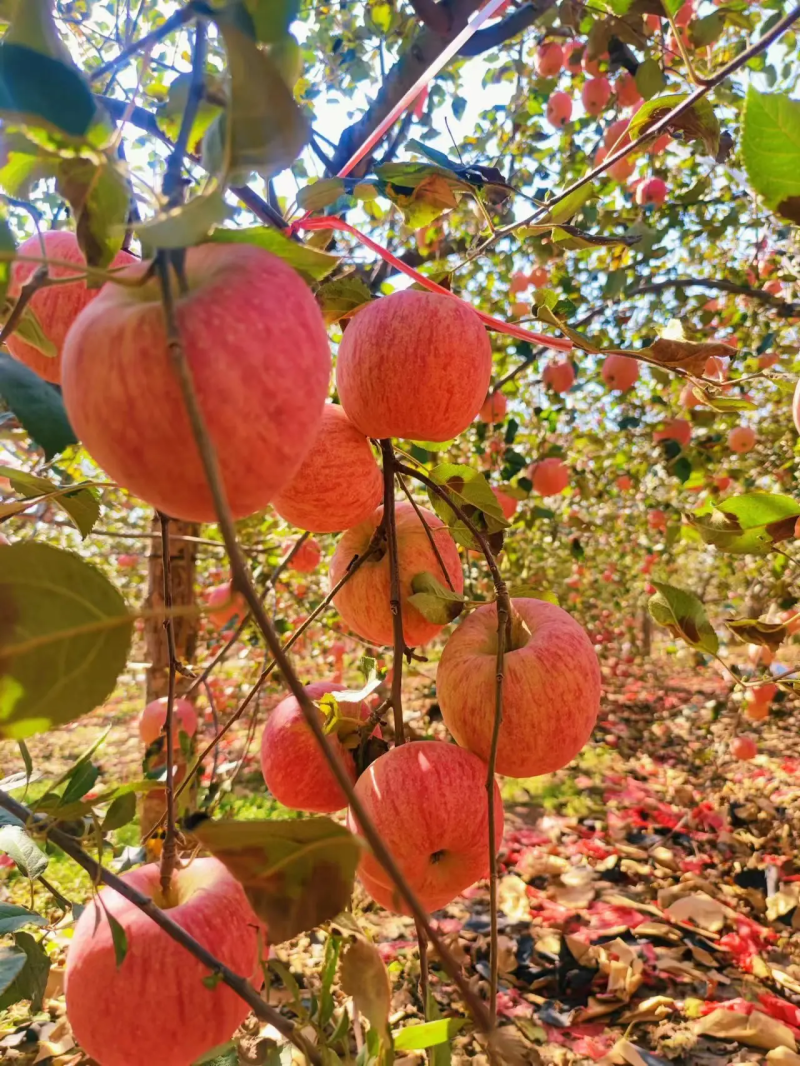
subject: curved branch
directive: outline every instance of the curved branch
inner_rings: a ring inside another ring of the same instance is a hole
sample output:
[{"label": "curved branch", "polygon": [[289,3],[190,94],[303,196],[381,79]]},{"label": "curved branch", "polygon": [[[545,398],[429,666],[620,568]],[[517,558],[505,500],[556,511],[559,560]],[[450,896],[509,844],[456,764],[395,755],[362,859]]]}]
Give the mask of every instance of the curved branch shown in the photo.
[{"label": "curved branch", "polygon": [[723,280],[684,277],[664,280],[643,285],[629,292],[628,295],[633,296],[656,293],[676,288],[702,287],[722,291],[755,299],[769,306],[784,318],[800,316],[800,305],[785,301],[782,297],[771,294],[762,289],[758,289]]},{"label": "curved branch", "polygon": [[478,31],[463,45],[458,54],[465,57],[473,57],[495,48],[517,36],[536,22],[548,10],[554,5],[554,0],[530,0],[498,23]]}]

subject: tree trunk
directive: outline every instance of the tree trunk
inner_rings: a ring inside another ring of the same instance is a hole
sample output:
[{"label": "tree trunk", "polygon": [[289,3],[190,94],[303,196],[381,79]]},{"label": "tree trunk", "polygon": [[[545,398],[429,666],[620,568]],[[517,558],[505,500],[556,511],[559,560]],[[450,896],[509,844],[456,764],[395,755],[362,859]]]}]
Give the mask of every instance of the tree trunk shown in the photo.
[{"label": "tree trunk", "polygon": [[[198,524],[170,520],[169,524],[172,595],[174,606],[187,606],[195,603],[195,565],[197,544],[180,538],[199,535]],[[149,618],[145,622],[145,644],[148,663],[145,698],[147,702],[167,696],[169,681],[169,656],[166,632],[162,620]],[[150,540],[148,591],[145,607],[149,609],[164,606],[164,578],[162,558],[161,523],[155,514],[150,527],[154,537]],[[173,621],[177,660],[190,665],[194,658],[198,633],[198,618],[176,617]],[[166,805],[165,791],[158,789],[144,795],[140,812],[140,829],[144,838],[163,815]],[[152,773],[164,768],[165,756],[163,751],[149,754],[145,761],[145,772]],[[174,774],[176,786],[182,781],[187,767],[184,753],[176,748]],[[176,679],[176,695],[180,694],[188,688],[191,680],[178,673]],[[156,856],[159,845],[154,843],[152,858]]]}]

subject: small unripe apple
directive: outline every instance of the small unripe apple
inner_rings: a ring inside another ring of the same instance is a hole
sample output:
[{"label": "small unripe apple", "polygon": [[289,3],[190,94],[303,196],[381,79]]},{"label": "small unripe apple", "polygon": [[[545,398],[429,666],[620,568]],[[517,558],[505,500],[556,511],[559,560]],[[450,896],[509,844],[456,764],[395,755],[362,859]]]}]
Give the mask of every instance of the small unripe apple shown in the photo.
[{"label": "small unripe apple", "polygon": [[617,95],[617,99],[621,107],[635,107],[642,99],[641,95],[636,84],[635,78],[629,72],[624,72],[618,77],[614,87]]},{"label": "small unripe apple", "polygon": [[447,441],[464,431],[480,410],[489,389],[492,364],[492,350],[486,329],[475,311],[460,300],[450,296],[410,289],[399,291],[366,305],[351,319],[340,344],[336,369],[336,379],[341,403],[350,420],[367,436],[377,439],[395,437],[424,441]]},{"label": "small unripe apple", "polygon": [[541,77],[551,78],[557,76],[563,67],[563,52],[561,46],[556,42],[546,42],[537,49],[534,59],[534,66],[537,74]]},{"label": "small unripe apple", "polygon": [[582,89],[582,102],[588,115],[597,116],[603,111],[611,96],[611,87],[607,77],[595,77],[586,81]]},{"label": "small unripe apple", "polygon": [[[48,356],[13,332],[5,342],[10,353],[47,381],[58,384],[61,379],[62,352],[67,332],[81,311],[99,295],[101,288],[89,288],[85,277],[72,283],[42,288],[35,292],[28,305],[37,318],[44,334],[54,346],[57,353],[55,357]],[[52,230],[27,240],[17,250],[18,255],[40,258],[44,255],[48,258],[85,266],[86,260],[74,232]],[[17,260],[12,265],[8,295],[15,299],[19,296],[22,286],[38,268],[39,264]],[[50,266],[48,273],[51,278],[80,278],[80,272],[61,266]],[[108,269],[135,263],[136,259],[126,251],[119,251]]]},{"label": "small unripe apple", "polygon": [[[564,610],[546,601],[515,597],[511,647],[504,654],[503,714],[498,749],[497,772],[514,777],[527,777],[551,772],[566,765],[588,741],[599,711],[600,672],[596,654],[584,629]],[[437,674],[437,693],[445,724],[459,743],[485,760],[490,754],[495,713],[497,610],[493,603],[479,608],[461,622],[444,647]]]},{"label": "small unripe apple", "polygon": [[755,445],[757,437],[755,430],[747,426],[737,426],[730,430],[728,437],[728,443],[730,450],[738,454],[744,454],[752,450]]},{"label": "small unripe apple", "polygon": [[[147,704],[139,719],[139,731],[140,737],[145,746],[149,747],[163,732],[167,714],[168,698],[162,697]],[[197,732],[198,718],[194,705],[187,699],[180,697],[173,700],[173,747],[179,747],[181,731],[191,738]]]},{"label": "small unripe apple", "polygon": [[[260,759],[265,783],[274,797],[285,806],[294,809],[318,813],[330,813],[343,809],[347,804],[347,799],[326,761],[295,697],[290,694],[270,712],[262,737]],[[352,783],[356,782],[354,751],[346,748],[334,731],[327,736],[327,741]],[[312,701],[319,701],[325,694],[343,691],[345,686],[331,680],[306,686],[305,692]],[[365,721],[370,715],[369,707],[363,701],[359,704],[341,703],[339,709],[341,716]],[[322,725],[326,719],[322,709],[317,709],[318,719]]]},{"label": "small unripe apple", "polygon": [[479,413],[478,418],[481,422],[489,424],[496,424],[501,422],[505,419],[507,411],[507,399],[503,393],[494,391],[488,395]]},{"label": "small unripe apple", "polygon": [[283,519],[298,528],[317,533],[337,532],[351,527],[366,519],[381,501],[383,478],[368,440],[349,420],[340,405],[325,404],[318,433],[305,459],[291,481],[273,500],[274,508]]},{"label": "small unripe apple", "polygon": [[643,206],[650,205],[661,206],[665,202],[667,194],[667,186],[663,179],[656,177],[652,177],[640,183],[637,188],[635,197],[636,203]]},{"label": "small unripe apple", "polygon": [[307,538],[294,554],[287,568],[298,573],[310,573],[316,570],[319,564],[322,554],[320,546],[314,538]]},{"label": "small unripe apple", "polygon": [[[372,763],[356,782],[355,790],[383,841],[424,908],[430,912],[442,908],[478,880],[488,875],[491,860],[488,847],[487,766],[478,756],[452,744],[434,740],[410,742],[394,747]],[[407,914],[407,908],[399,897],[389,876],[371,852],[365,850],[359,866],[359,878],[370,896],[385,908]],[[494,819],[497,847],[502,840],[504,819],[499,786],[494,782]],[[358,821],[350,809],[347,824],[352,831],[359,832]]]},{"label": "small unripe apple", "polygon": [[549,496],[561,494],[569,483],[569,469],[563,461],[555,457],[550,457],[531,465],[529,475],[533,484],[533,491],[543,496]]},{"label": "small unripe apple", "polygon": [[662,430],[654,432],[653,437],[654,441],[658,442],[666,440],[674,440],[683,447],[687,445],[691,438],[692,427],[690,422],[685,419],[676,418],[666,422]]},{"label": "small unripe apple", "polygon": [[207,590],[203,594],[203,598],[207,605],[215,609],[208,613],[208,618],[217,629],[222,629],[234,619],[241,620],[247,612],[247,604],[241,593],[233,593],[230,581]]},{"label": "small unripe apple", "polygon": [[602,365],[601,374],[605,383],[610,389],[622,392],[628,391],[639,378],[639,368],[637,359],[612,354],[607,356]]},{"label": "small unripe apple", "polygon": [[558,129],[562,128],[570,121],[572,113],[572,99],[566,92],[560,91],[556,91],[550,95],[546,109],[546,116],[549,123],[554,127]]},{"label": "small unripe apple", "polygon": [[[102,1066],[186,1066],[230,1039],[251,1008],[223,982],[208,984],[211,973],[137,907],[109,887],[100,890],[101,903],[92,899],[83,910],[68,948],[65,978],[67,1016],[75,1037],[86,1055]],[[247,978],[255,978],[258,961],[259,924],[240,884],[216,858],[196,858],[173,874],[169,898],[162,897],[159,865],[152,864],[123,872],[122,879],[167,911],[169,917],[233,971]],[[108,913],[112,915],[124,930],[128,950],[118,966]]]},{"label": "small unripe apple", "polygon": [[566,393],[571,389],[575,379],[575,370],[571,361],[567,360],[561,362],[551,362],[545,368],[542,375],[542,380],[544,384],[558,394]]},{"label": "small unripe apple", "polygon": [[733,758],[744,761],[749,761],[756,757],[757,753],[757,747],[755,742],[750,736],[737,736],[730,741],[730,752]]}]

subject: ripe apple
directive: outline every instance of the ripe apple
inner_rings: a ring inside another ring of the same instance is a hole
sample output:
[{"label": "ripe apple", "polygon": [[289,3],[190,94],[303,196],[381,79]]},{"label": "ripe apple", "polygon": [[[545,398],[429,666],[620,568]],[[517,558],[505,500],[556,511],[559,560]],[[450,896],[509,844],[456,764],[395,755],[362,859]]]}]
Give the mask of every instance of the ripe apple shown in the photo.
[{"label": "ripe apple", "polygon": [[639,378],[639,368],[637,360],[625,356],[613,355],[607,355],[602,365],[601,372],[604,381],[609,388],[616,391],[627,392]]},{"label": "ripe apple", "polygon": [[381,501],[383,480],[381,472],[367,438],[350,422],[341,406],[326,403],[316,439],[291,481],[273,500],[273,507],[284,520],[300,529],[318,533],[337,532],[351,527],[365,520]]},{"label": "ripe apple", "polygon": [[216,609],[208,613],[209,621],[218,629],[222,629],[234,619],[242,620],[248,609],[246,602],[242,594],[237,592],[233,594],[231,582],[229,581],[218,586],[212,587],[204,592],[202,598],[207,605]]},{"label": "ripe apple", "polygon": [[755,430],[747,426],[737,426],[730,430],[728,436],[728,445],[731,450],[738,454],[744,454],[752,450],[755,445],[757,437]]},{"label": "ripe apple", "polygon": [[543,371],[542,378],[543,383],[557,394],[563,394],[570,390],[575,380],[575,370],[571,361],[567,360],[561,362],[554,361],[548,364]]},{"label": "ripe apple", "polygon": [[635,107],[642,99],[634,78],[630,73],[624,72],[617,79],[615,86],[618,102],[621,107]]},{"label": "ripe apple", "polygon": [[622,184],[626,183],[634,173],[636,168],[635,160],[630,156],[625,156],[612,165],[608,168],[608,174],[615,180]]},{"label": "ripe apple", "polygon": [[690,422],[685,419],[676,418],[666,422],[663,429],[654,432],[653,437],[654,441],[658,442],[666,440],[674,440],[683,447],[687,445],[691,438],[692,427]]},{"label": "ripe apple", "polygon": [[513,497],[508,495],[498,488],[492,487],[492,490],[500,506],[506,520],[510,521],[517,509],[518,505],[518,501]]},{"label": "ripe apple", "polygon": [[528,471],[533,485],[534,492],[543,496],[549,496],[561,494],[569,483],[569,469],[563,461],[555,457],[551,457],[532,464]]},{"label": "ripe apple", "polygon": [[[211,976],[205,967],[165,933],[147,915],[112,889],[102,888],[99,902],[91,901],[80,916],[68,951],[65,979],[67,1015],[74,1034],[84,1052],[102,1066],[185,1066],[228,1040],[250,1012],[247,1004],[222,982],[208,988],[203,979]],[[241,886],[217,859],[200,857],[174,873],[169,899],[162,898],[159,865],[151,864],[123,873],[121,878],[167,911],[169,916],[232,970],[248,978],[254,975],[258,962],[258,922]],[[129,949],[118,967],[107,912],[122,925]]]},{"label": "ripe apple", "polygon": [[[508,776],[523,777],[545,774],[564,766],[585,746],[597,719],[600,696],[600,672],[596,653],[584,629],[563,609],[546,601],[516,597],[512,602],[517,616],[512,626],[512,647],[504,655],[503,718],[498,745],[497,772]],[[495,603],[478,608],[459,625],[444,647],[437,674],[437,694],[445,723],[459,744],[486,760],[489,756],[495,711],[497,611]]]},{"label": "ripe apple", "polygon": [[600,62],[609,60],[608,53],[603,53],[600,55],[590,58],[589,53],[589,47],[584,49],[582,56],[582,70],[592,78],[597,78],[600,74]]},{"label": "ripe apple", "polygon": [[606,77],[594,77],[585,82],[582,89],[582,100],[586,113],[592,116],[597,116],[603,111],[611,96],[611,87],[609,81]]},{"label": "ripe apple", "polygon": [[[406,646],[413,647],[424,644],[440,632],[442,626],[427,621],[407,599],[413,594],[412,579],[417,575],[430,572],[445,588],[449,586],[422,522],[409,502],[398,502],[395,507],[403,629]],[[333,603],[346,624],[363,639],[378,645],[391,645],[393,641],[392,615],[389,603],[390,577],[388,550],[384,544],[382,552],[366,561],[335,596]],[[331,588],[343,577],[354,556],[365,553],[383,517],[383,507],[378,507],[370,519],[342,534],[329,566]],[[456,592],[463,591],[463,575],[457,548],[448,530],[435,514],[422,508],[422,514],[434,540]]]},{"label": "ripe apple", "polygon": [[320,546],[314,538],[308,538],[296,551],[288,565],[288,569],[292,570],[298,573],[310,573],[316,570],[319,564],[322,554]]},{"label": "ripe apple", "polygon": [[563,66],[563,52],[561,46],[556,42],[548,42],[539,46],[534,56],[534,66],[537,74],[541,77],[549,78],[558,76]]},{"label": "ripe apple", "polygon": [[[166,720],[168,701],[167,696],[152,701],[146,705],[139,719],[139,731],[140,737],[145,746],[149,747],[163,732]],[[194,705],[188,699],[177,697],[173,704],[173,747],[180,747],[180,731],[191,737],[197,732],[198,718]]]},{"label": "ripe apple", "polygon": [[507,411],[507,400],[505,396],[502,392],[492,392],[487,397],[478,415],[479,421],[489,424],[494,424],[501,423],[505,418]]},{"label": "ripe apple", "polygon": [[732,479],[728,476],[724,475],[714,476],[714,483],[719,492],[723,492],[727,490],[732,483]]},{"label": "ripe apple", "polygon": [[629,120],[626,118],[621,118],[611,123],[607,128],[604,134],[604,145],[608,151],[616,151],[630,143],[629,128]]},{"label": "ripe apple", "polygon": [[755,742],[750,736],[737,736],[730,741],[730,752],[733,758],[745,761],[751,761],[757,754],[757,747]]},{"label": "ripe apple", "polygon": [[[176,298],[176,315],[199,403],[219,462],[228,501],[235,517],[242,518],[262,509],[291,481],[318,433],[330,375],[330,354],[325,325],[318,305],[300,276],[278,257],[251,245],[209,243],[190,248],[185,259],[189,293]],[[67,412],[80,441],[110,477],[163,512],[184,520],[215,521],[216,514],[169,351],[158,279],[154,276],[138,288],[108,284],[75,321],[64,344],[62,383]],[[126,269],[127,278],[143,277],[150,267],[145,263]]]},{"label": "ripe apple", "polygon": [[[276,800],[289,808],[318,813],[329,813],[343,809],[348,804],[345,795],[329,767],[295,697],[290,694],[270,712],[262,737],[260,760],[265,783]],[[330,733],[327,741],[352,782],[356,782],[356,766],[353,752],[347,749],[335,733]],[[311,700],[317,701],[326,694],[344,690],[344,685],[331,681],[324,681],[307,686],[305,690]],[[340,712],[344,717],[366,720],[371,712],[365,702],[359,704],[341,703]],[[317,710],[320,723],[326,721],[323,711]]]},{"label": "ripe apple", "polygon": [[529,304],[524,302],[515,302],[511,304],[511,312],[513,317],[522,318],[528,315],[531,309]]},{"label": "ripe apple", "polygon": [[691,383],[687,383],[681,390],[679,401],[681,405],[689,409],[693,409],[699,406],[704,406],[704,401],[695,394],[694,387]]},{"label": "ripe apple", "polygon": [[524,291],[528,288],[530,283],[528,278],[524,273],[518,272],[511,275],[509,286],[509,292],[513,295]]},{"label": "ripe apple", "polygon": [[[445,906],[476,881],[488,875],[490,863],[488,846],[487,767],[477,756],[454,745],[439,741],[415,741],[389,750],[369,766],[356,783],[355,790],[382,839],[423,906],[431,913]],[[359,877],[368,893],[384,908],[404,913],[408,912],[387,874],[372,854],[365,851],[359,866]],[[499,847],[503,833],[504,816],[499,787],[494,783],[496,841]],[[351,809],[348,813],[348,826],[356,833],[360,829]]]},{"label": "ripe apple", "polygon": [[648,514],[647,519],[649,527],[654,530],[662,530],[666,528],[667,522],[667,515],[662,509],[653,509]]},{"label": "ripe apple", "polygon": [[648,150],[649,154],[653,156],[660,154],[668,147],[672,139],[669,134],[662,134],[653,141]]},{"label": "ripe apple", "polygon": [[545,287],[548,285],[550,280],[548,271],[545,267],[541,266],[533,269],[528,276],[530,284],[537,289]]},{"label": "ripe apple", "polygon": [[136,567],[139,562],[139,555],[124,553],[117,556],[117,566],[121,569],[131,569]]},{"label": "ripe apple", "polygon": [[798,379],[793,396],[792,412],[794,425],[797,432],[800,433],[800,379]]},{"label": "ripe apple", "polygon": [[563,61],[564,68],[570,73],[574,75],[581,71],[582,59],[584,52],[584,46],[579,40],[567,40],[562,47]]},{"label": "ripe apple", "polygon": [[652,177],[641,182],[636,189],[635,199],[637,204],[642,205],[650,205],[661,206],[665,202],[667,194],[667,184],[660,178],[656,177]]},{"label": "ripe apple", "polygon": [[[714,356],[710,356],[706,361],[704,368],[704,376],[708,378],[723,381],[727,378],[727,367],[720,357]],[[725,341],[730,344],[730,337]]]},{"label": "ripe apple", "polygon": [[776,365],[780,360],[780,355],[776,353],[766,353],[759,356],[757,361],[758,367],[761,370],[768,369]]},{"label": "ripe apple", "polygon": [[369,303],[351,319],[340,344],[336,369],[337,386],[343,408],[353,423],[368,437],[381,438],[397,437],[423,441],[446,441],[462,433],[479,412],[489,389],[493,354],[487,332],[477,314],[463,302],[450,296],[408,289]]},{"label": "ripe apple", "polygon": [[546,116],[549,123],[554,127],[558,129],[563,128],[570,120],[572,113],[572,101],[570,96],[566,92],[560,91],[556,91],[550,95],[546,108]]},{"label": "ripe apple", "polygon": [[622,475],[616,478],[616,485],[619,491],[627,492],[632,488],[633,482],[630,476],[626,475]]},{"label": "ripe apple", "polygon": [[[89,289],[85,278],[71,283],[41,289],[34,294],[28,305],[36,316],[46,337],[52,342],[57,351],[56,357],[49,357],[14,333],[8,337],[6,344],[10,353],[46,380],[58,384],[61,379],[62,350],[68,330],[81,311],[99,295],[100,289]],[[45,257],[86,266],[86,260],[73,232],[52,230],[42,235]],[[12,267],[8,296],[15,299],[19,296],[22,286],[38,268],[38,264],[16,260]],[[39,236],[34,236],[18,247],[18,254],[40,258],[43,254]],[[66,267],[54,266],[48,269],[51,278],[80,277],[79,273]],[[121,250],[112,261],[111,268],[136,263],[136,258]]]}]

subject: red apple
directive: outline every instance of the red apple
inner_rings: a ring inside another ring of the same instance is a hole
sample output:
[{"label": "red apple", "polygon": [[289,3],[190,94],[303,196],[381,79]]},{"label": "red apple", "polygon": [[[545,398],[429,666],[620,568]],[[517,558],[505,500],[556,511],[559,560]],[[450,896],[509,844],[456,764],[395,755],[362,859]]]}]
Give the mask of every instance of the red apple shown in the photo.
[{"label": "red apple", "polygon": [[758,367],[761,370],[768,369],[777,364],[780,360],[780,355],[776,353],[766,353],[759,356],[757,361]]},{"label": "red apple", "polygon": [[658,442],[666,440],[674,440],[684,447],[688,444],[691,438],[692,427],[690,422],[685,419],[676,418],[666,422],[663,429],[654,432],[653,437],[654,441]]},{"label": "red apple", "polygon": [[543,496],[549,496],[561,494],[569,483],[569,469],[563,461],[554,456],[532,464],[529,470],[529,475],[533,484],[533,491]]},{"label": "red apple", "polygon": [[800,433],[800,379],[798,379],[793,396],[792,412],[794,425],[797,432]]},{"label": "red apple", "polygon": [[530,283],[528,278],[524,273],[518,272],[511,275],[509,286],[509,292],[513,295],[524,291],[528,288]]},{"label": "red apple", "polygon": [[572,113],[572,101],[570,97],[566,92],[560,91],[556,91],[550,95],[546,108],[546,116],[549,123],[554,127],[558,129],[563,128],[570,120]]},{"label": "red apple", "polygon": [[637,360],[624,356],[611,354],[607,356],[602,364],[601,373],[604,381],[609,388],[616,391],[627,392],[639,378],[639,368]]},{"label": "red apple", "polygon": [[[540,775],[561,768],[574,758],[590,737],[599,710],[600,672],[596,653],[585,631],[564,609],[543,600],[523,598],[512,600],[517,617],[512,627],[512,647],[504,655],[503,714],[497,757],[497,773],[518,777]],[[444,647],[437,674],[437,694],[445,723],[459,744],[486,760],[489,756],[495,712],[497,609],[493,603],[476,609],[459,625]]]},{"label": "red apple", "polygon": [[117,566],[121,569],[131,569],[136,567],[139,562],[139,555],[123,553],[117,556]]},{"label": "red apple", "polygon": [[597,78],[600,73],[600,62],[609,60],[608,53],[604,53],[590,58],[588,45],[584,50],[582,56],[582,70],[592,78]]},{"label": "red apple", "polygon": [[747,426],[737,426],[730,430],[728,436],[728,445],[731,450],[738,454],[743,454],[751,451],[755,445],[757,437],[755,430]]},{"label": "red apple", "polygon": [[554,361],[548,364],[544,369],[542,376],[543,383],[557,394],[563,394],[570,390],[575,380],[575,370],[571,361],[567,360],[561,362]]},{"label": "red apple", "polygon": [[[489,872],[488,819],[485,763],[472,753],[442,741],[417,741],[394,747],[370,765],[356,783],[356,792],[381,837],[423,906],[430,912],[440,909]],[[359,866],[359,876],[368,893],[383,907],[404,913],[408,910],[396,894],[392,881],[372,854],[366,850]],[[499,788],[494,782],[495,828],[498,847],[502,839],[504,818]],[[348,811],[348,826],[355,832],[360,831],[354,814]]]},{"label": "red apple", "polygon": [[408,289],[374,301],[356,313],[346,329],[337,355],[336,378],[341,403],[350,420],[367,436],[375,438],[397,437],[423,441],[447,441],[464,431],[481,408],[489,388],[493,355],[487,332],[477,314],[461,301],[450,296]]},{"label": "red apple", "polygon": [[[166,719],[168,700],[166,696],[147,703],[139,719],[139,734],[144,745],[149,747],[163,732]],[[179,697],[174,700],[173,709],[173,747],[180,747],[180,731],[191,737],[197,732],[198,718],[194,705],[187,699]]]},{"label": "red apple", "polygon": [[662,134],[654,140],[648,151],[650,155],[657,155],[663,153],[669,145],[672,139],[669,134]]},{"label": "red apple", "polygon": [[560,73],[563,65],[563,52],[561,46],[556,42],[548,42],[539,46],[534,57],[534,65],[536,72],[539,76],[548,78],[555,77]]},{"label": "red apple", "polygon": [[635,200],[638,205],[650,205],[661,206],[665,202],[667,194],[667,185],[661,178],[653,177],[640,182],[636,190]]},{"label": "red apple", "polygon": [[630,73],[624,72],[618,77],[614,87],[617,95],[618,104],[622,107],[635,107],[642,99],[634,78]]},{"label": "red apple", "polygon": [[[384,544],[380,555],[367,560],[339,591],[333,602],[344,622],[363,639],[379,645],[391,645],[393,641],[392,615],[389,603],[390,589],[390,574],[388,552]],[[412,578],[423,573],[431,573],[445,588],[449,586],[422,522],[409,502],[399,502],[395,508],[398,547],[401,605],[405,643],[410,647],[428,643],[443,627],[427,621],[407,600],[412,594]],[[365,553],[383,517],[383,507],[378,507],[371,518],[343,534],[331,559],[330,582],[331,588],[343,577],[354,556]],[[423,509],[422,514],[434,540],[456,592],[463,591],[463,575],[456,545],[447,529],[435,514]]]},{"label": "red apple", "polygon": [[545,267],[542,266],[534,268],[528,276],[530,284],[537,289],[545,287],[548,285],[550,280],[548,271]]},{"label": "red apple", "polygon": [[630,137],[628,132],[629,126],[629,120],[626,118],[621,118],[611,123],[607,128],[604,134],[604,145],[608,151],[616,151],[630,143]]},{"label": "red apple", "polygon": [[321,549],[317,541],[313,538],[308,538],[296,551],[288,565],[288,569],[292,570],[298,573],[310,573],[316,570],[319,564],[322,554]]},{"label": "red apple", "polygon": [[687,383],[681,390],[679,401],[681,405],[689,409],[693,409],[704,405],[704,401],[696,395],[692,383]]},{"label": "red apple", "polygon": [[595,77],[586,81],[582,89],[582,102],[588,115],[597,116],[603,111],[611,96],[611,87],[607,77]]},{"label": "red apple", "polygon": [[[347,799],[326,761],[295,697],[290,694],[270,712],[262,737],[260,759],[265,783],[275,798],[286,807],[310,812],[329,813],[340,810],[347,805]],[[326,739],[353,784],[357,780],[354,753],[346,748],[335,733],[330,733]],[[311,700],[317,701],[325,694],[345,690],[342,684],[325,681],[307,686],[305,690]],[[341,703],[339,712],[345,717],[366,720],[371,712],[365,702],[359,704]],[[320,722],[326,721],[322,710],[317,710]]]},{"label": "red apple", "polygon": [[625,156],[612,165],[608,168],[608,174],[615,180],[622,184],[626,183],[634,173],[636,168],[635,160],[630,156]]},{"label": "red apple", "polygon": [[626,475],[622,475],[616,478],[616,485],[619,491],[627,492],[633,487],[633,482],[630,476]]},{"label": "red apple", "polygon": [[[46,380],[58,384],[61,379],[62,350],[68,330],[81,311],[99,295],[100,289],[89,289],[84,278],[73,283],[43,288],[34,294],[28,306],[35,314],[45,335],[57,349],[57,355],[51,358],[24,340],[15,332],[8,337],[6,344],[11,354]],[[54,230],[42,234],[45,257],[86,266],[86,261],[74,233]],[[8,295],[15,299],[19,296],[22,286],[38,268],[37,263],[17,261],[12,266]],[[39,236],[34,236],[18,247],[18,254],[40,258],[43,254]],[[63,266],[51,266],[48,275],[53,278],[80,277],[79,273]],[[135,257],[121,250],[115,257],[109,269],[135,263]]]},{"label": "red apple", "polygon": [[505,396],[502,392],[492,392],[487,397],[477,417],[482,423],[493,424],[501,423],[505,418],[507,411],[507,400]]},{"label": "red apple", "polygon": [[726,491],[732,483],[732,479],[724,475],[719,476],[715,476],[714,481],[716,488],[721,492]]},{"label": "red apple", "polygon": [[754,740],[748,736],[737,736],[730,741],[730,752],[733,758],[745,761],[751,761],[757,754],[757,747]]},{"label": "red apple", "polygon": [[241,593],[232,593],[231,581],[209,589],[204,592],[202,597],[206,604],[216,609],[208,613],[208,618],[217,629],[222,629],[234,619],[241,620],[247,612],[248,608],[245,600]]},{"label": "red apple", "polygon": [[[294,270],[277,257],[254,246],[222,243],[190,247],[185,258],[189,293],[176,299],[176,311],[184,348],[198,398],[219,463],[228,501],[238,519],[263,509],[291,480],[317,436],[330,377],[330,355],[323,317],[309,289]],[[70,420],[81,442],[110,477],[161,511],[184,520],[214,521],[216,514],[168,349],[159,282],[155,276],[138,288],[108,284],[75,321],[65,341],[62,372],[64,398]],[[127,278],[142,277],[150,267],[146,264],[126,269]]]},{"label": "red apple", "polygon": [[667,515],[662,509],[653,509],[648,514],[647,519],[649,527],[654,530],[662,530],[666,528],[667,520]]},{"label": "red apple", "polygon": [[316,439],[292,480],[274,499],[273,507],[283,519],[298,528],[317,533],[337,532],[358,524],[369,516],[381,500],[383,479],[368,440],[350,421],[340,406],[326,403]]},{"label": "red apple", "polygon": [[[100,890],[102,905],[92,900],[81,914],[68,950],[65,981],[67,1015],[74,1034],[84,1052],[102,1066],[186,1066],[214,1048],[228,1041],[250,1011],[248,1004],[222,982],[208,988],[203,979],[212,976],[205,967],[165,933],[147,915],[110,888]],[[123,880],[149,897],[176,922],[232,970],[250,979],[255,973],[258,961],[258,923],[241,886],[215,858],[199,858],[174,873],[169,900],[162,897],[157,863],[122,873]],[[107,912],[119,922],[127,937],[127,954],[118,967]]]},{"label": "red apple", "polygon": [[510,521],[517,509],[518,505],[517,499],[508,495],[498,488],[492,487],[492,490],[500,506],[506,520]]}]

